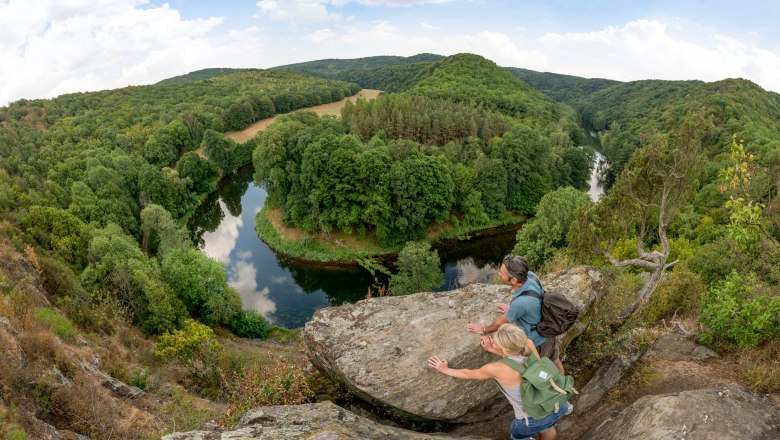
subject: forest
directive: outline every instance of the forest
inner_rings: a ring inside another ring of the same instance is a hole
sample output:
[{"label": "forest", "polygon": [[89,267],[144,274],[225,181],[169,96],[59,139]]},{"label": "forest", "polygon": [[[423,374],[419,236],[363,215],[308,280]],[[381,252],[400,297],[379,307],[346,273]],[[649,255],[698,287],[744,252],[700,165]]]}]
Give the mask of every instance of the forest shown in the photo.
[{"label": "forest", "polygon": [[[16,282],[5,265],[0,276],[0,313],[29,331],[24,347],[44,353],[19,363],[0,356],[0,400],[37,411],[42,420],[101,439],[99,424],[84,425],[77,398],[65,396],[32,375],[53,363],[66,375],[76,376],[63,354],[76,345],[76,332],[107,353],[114,376],[146,387],[150,371],[176,378],[185,390],[169,397],[177,414],[198,414],[191,398],[196,395],[229,406],[224,420],[233,422],[261,387],[282,386],[260,403],[280,404],[308,402],[322,386],[292,362],[273,360],[273,375],[261,377],[248,355],[226,348],[242,338],[294,340],[296,332],[272,326],[259,312],[245,309],[235,288],[229,285],[224,265],[200,252],[186,232],[185,223],[221,180],[251,162],[256,183],[267,190],[266,208],[280,211],[283,226],[327,236],[337,230],[401,250],[400,266],[418,267],[415,258],[440,271],[426,240],[432,227],[444,225],[473,230],[528,219],[517,235],[516,252],[526,256],[540,275],[584,263],[603,269],[613,287],[602,311],[571,351],[579,369],[597,366],[628,334],[682,318],[696,324],[699,341],[740,361],[737,374],[759,391],[776,392],[780,387],[780,164],[780,96],[746,80],[617,82],[505,68],[474,54],[446,56],[423,54],[412,57],[375,57],[353,60],[324,60],[270,69],[206,69],[146,86],[65,95],[49,100],[20,100],[0,109],[0,249],[7,261],[30,260],[53,307],[32,304],[33,281]],[[596,204],[585,195],[596,149],[612,164],[608,193]],[[367,86],[386,91],[376,99],[347,104],[338,118],[294,110],[341,100]],[[277,114],[278,120],[246,143],[236,143],[224,134]],[[420,288],[395,277],[398,295]],[[185,426],[200,428],[209,418],[205,415]]]}]

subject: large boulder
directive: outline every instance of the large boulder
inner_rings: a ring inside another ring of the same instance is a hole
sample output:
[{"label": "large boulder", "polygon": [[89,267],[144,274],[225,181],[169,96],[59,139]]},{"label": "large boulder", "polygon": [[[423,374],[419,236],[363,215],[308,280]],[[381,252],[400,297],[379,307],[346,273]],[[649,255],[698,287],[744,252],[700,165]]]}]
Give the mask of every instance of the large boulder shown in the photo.
[{"label": "large boulder", "polygon": [[[474,369],[497,358],[480,349],[478,336],[465,330],[468,322],[491,323],[500,316],[496,304],[508,301],[511,294],[509,286],[476,284],[449,292],[423,293],[401,297],[374,298],[347,305],[320,309],[305,326],[303,337],[310,360],[321,371],[332,379],[343,384],[355,395],[404,417],[462,423],[468,423],[494,416],[505,407],[505,399],[493,381],[462,380],[443,375],[427,367],[427,359],[434,354],[447,359],[451,367]],[[588,308],[601,292],[601,274],[593,268],[581,266],[564,273],[545,278],[542,283],[555,286],[555,290],[566,295],[584,308]]]},{"label": "large boulder", "polygon": [[615,440],[670,439],[706,440],[715,439],[767,440],[780,438],[780,408],[765,397],[755,394],[737,384],[729,384],[720,387],[660,395],[642,397],[617,415],[607,419],[583,435],[583,439]]},{"label": "large boulder", "polygon": [[[348,411],[329,402],[289,406],[275,406],[258,408],[245,414],[236,427],[228,431],[199,431],[176,433],[164,436],[162,440],[226,440],[230,439],[259,440],[362,440],[366,439],[389,440],[442,440],[453,438],[443,434],[425,434],[394,427],[383,425]],[[457,437],[461,439],[480,439],[476,437]]]}]

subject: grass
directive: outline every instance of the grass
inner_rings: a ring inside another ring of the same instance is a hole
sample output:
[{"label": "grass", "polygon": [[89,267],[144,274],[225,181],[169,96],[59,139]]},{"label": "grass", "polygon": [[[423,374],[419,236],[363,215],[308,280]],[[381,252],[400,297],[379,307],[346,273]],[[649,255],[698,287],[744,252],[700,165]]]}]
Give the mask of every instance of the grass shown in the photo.
[{"label": "grass", "polygon": [[35,319],[40,322],[46,325],[62,340],[72,340],[75,336],[76,332],[72,322],[65,316],[49,308],[38,308],[35,312]]},{"label": "grass", "polygon": [[[310,261],[325,262],[357,262],[385,254],[397,254],[404,245],[400,244],[384,246],[379,244],[372,233],[360,234],[334,230],[327,235],[305,231],[283,225],[281,218],[281,210],[264,208],[256,216],[255,228],[258,235],[266,244],[277,252],[292,257]],[[507,214],[476,230],[472,227],[445,222],[433,224],[428,228],[426,240],[433,242],[440,240],[456,238],[460,240],[468,240],[471,234],[494,227],[525,221],[526,217]]]}]

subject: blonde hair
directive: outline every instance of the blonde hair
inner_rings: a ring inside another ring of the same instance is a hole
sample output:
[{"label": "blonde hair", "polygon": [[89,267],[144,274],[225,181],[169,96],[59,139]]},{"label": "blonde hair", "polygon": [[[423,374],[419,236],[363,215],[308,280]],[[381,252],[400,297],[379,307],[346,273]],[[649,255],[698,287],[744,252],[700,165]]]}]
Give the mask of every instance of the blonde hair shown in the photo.
[{"label": "blonde hair", "polygon": [[495,333],[493,337],[494,342],[503,353],[509,356],[515,356],[517,355],[530,356],[530,349],[527,344],[528,339],[523,329],[513,324],[506,323],[501,325]]}]

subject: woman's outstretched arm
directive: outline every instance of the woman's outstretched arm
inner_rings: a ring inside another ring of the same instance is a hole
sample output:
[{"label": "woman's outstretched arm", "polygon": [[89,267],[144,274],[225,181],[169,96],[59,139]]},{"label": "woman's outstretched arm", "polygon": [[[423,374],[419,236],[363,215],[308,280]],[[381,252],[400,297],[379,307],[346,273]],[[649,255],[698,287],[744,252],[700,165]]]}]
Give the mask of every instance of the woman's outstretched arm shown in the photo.
[{"label": "woman's outstretched arm", "polygon": [[464,379],[483,380],[496,378],[495,373],[495,364],[491,363],[487,364],[476,370],[468,369],[457,369],[449,368],[448,363],[445,359],[438,358],[436,355],[428,359],[428,366],[442,373],[454,377]]}]

